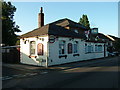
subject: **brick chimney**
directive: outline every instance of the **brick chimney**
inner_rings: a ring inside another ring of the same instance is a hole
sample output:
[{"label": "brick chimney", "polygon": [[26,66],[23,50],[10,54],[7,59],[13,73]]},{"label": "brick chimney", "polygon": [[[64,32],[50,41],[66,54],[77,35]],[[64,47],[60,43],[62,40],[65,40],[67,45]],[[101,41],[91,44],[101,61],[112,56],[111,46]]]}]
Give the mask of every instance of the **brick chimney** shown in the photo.
[{"label": "brick chimney", "polygon": [[38,28],[42,27],[43,25],[44,27],[44,17],[43,8],[41,6],[40,13],[38,15]]}]

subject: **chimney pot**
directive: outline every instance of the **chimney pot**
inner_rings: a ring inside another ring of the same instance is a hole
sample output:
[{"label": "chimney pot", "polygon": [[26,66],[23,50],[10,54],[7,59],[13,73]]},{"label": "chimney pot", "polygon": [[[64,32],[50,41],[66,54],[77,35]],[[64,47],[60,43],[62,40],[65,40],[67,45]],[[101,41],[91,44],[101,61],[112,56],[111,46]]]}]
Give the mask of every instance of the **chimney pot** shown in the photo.
[{"label": "chimney pot", "polygon": [[40,12],[43,13],[43,8],[41,6]]}]

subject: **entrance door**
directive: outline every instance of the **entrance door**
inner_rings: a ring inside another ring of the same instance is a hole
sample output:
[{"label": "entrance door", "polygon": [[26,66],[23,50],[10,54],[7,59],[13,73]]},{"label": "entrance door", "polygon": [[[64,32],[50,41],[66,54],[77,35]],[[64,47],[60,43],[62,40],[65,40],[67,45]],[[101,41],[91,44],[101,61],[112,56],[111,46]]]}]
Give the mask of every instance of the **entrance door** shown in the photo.
[{"label": "entrance door", "polygon": [[46,64],[46,57],[44,53],[44,45],[41,43],[40,42],[37,46],[37,52],[38,56],[37,61],[39,61],[39,65],[41,66],[45,66]]},{"label": "entrance door", "polygon": [[44,54],[44,47],[42,43],[39,43],[37,47],[37,53],[39,56],[43,56]]}]

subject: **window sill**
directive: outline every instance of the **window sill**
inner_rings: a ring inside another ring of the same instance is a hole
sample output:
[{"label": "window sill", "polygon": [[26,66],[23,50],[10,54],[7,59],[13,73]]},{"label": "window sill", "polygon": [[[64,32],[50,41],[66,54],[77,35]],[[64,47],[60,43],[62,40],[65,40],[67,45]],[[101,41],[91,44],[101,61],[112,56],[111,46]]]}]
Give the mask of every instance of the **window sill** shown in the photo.
[{"label": "window sill", "polygon": [[84,54],[96,53],[104,53],[102,52],[87,52]]},{"label": "window sill", "polygon": [[86,52],[85,54],[96,53],[94,52]]},{"label": "window sill", "polygon": [[102,52],[94,52],[97,53],[104,53]]},{"label": "window sill", "polygon": [[80,56],[80,54],[73,54],[73,56]]},{"label": "window sill", "polygon": [[60,55],[59,58],[65,57],[66,60],[67,56],[68,55]]},{"label": "window sill", "polygon": [[31,57],[36,58],[37,58],[37,56],[31,55],[29,55],[29,58],[33,58]]}]

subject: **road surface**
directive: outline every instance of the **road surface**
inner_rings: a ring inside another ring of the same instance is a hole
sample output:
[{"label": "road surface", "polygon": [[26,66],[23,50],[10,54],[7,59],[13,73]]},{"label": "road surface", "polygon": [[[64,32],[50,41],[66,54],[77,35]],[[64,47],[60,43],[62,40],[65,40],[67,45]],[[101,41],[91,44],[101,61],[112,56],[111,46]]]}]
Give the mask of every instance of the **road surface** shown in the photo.
[{"label": "road surface", "polygon": [[[118,70],[120,59],[120,57],[111,57],[113,58],[109,58],[101,59],[95,63],[97,61],[92,61],[88,63],[83,61],[81,65],[80,62],[76,63],[74,63],[74,66],[72,68],[66,69],[59,71],[49,72],[35,73],[30,73],[32,74],[21,78],[16,78],[5,80],[3,80],[3,88],[14,88],[18,89],[19,88],[24,90],[26,88],[118,88],[118,86],[120,86],[118,81],[119,77],[118,79],[119,74]],[[62,65],[65,67],[67,67],[67,65]],[[70,66],[69,64],[68,66]]]}]

